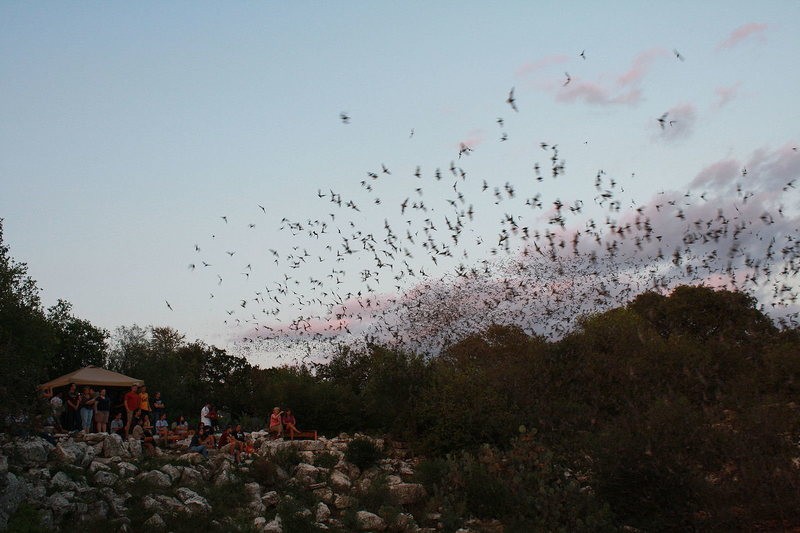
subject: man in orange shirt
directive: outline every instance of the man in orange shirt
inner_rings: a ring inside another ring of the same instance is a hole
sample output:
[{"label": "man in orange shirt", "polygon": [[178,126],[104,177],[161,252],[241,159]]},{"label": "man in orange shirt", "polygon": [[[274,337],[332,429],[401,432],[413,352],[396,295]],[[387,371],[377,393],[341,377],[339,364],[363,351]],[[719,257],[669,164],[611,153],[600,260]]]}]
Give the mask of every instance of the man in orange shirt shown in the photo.
[{"label": "man in orange shirt", "polygon": [[140,406],[140,397],[138,393],[138,385],[132,385],[130,391],[125,394],[124,398],[124,402],[127,414],[125,429],[125,434],[127,437],[133,418],[133,414]]}]

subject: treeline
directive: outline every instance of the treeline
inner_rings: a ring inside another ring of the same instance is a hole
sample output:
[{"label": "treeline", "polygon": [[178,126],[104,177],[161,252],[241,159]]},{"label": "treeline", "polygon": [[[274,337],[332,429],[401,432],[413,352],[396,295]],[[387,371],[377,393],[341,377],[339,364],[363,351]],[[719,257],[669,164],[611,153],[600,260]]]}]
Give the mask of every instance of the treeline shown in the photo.
[{"label": "treeline", "polygon": [[[162,391],[171,415],[181,413],[196,417],[202,401],[211,401],[229,415],[255,428],[273,405],[292,406],[302,427],[329,433],[358,430],[391,435],[407,441],[430,459],[428,486],[444,502],[473,502],[471,511],[498,517],[525,530],[550,515],[547,530],[569,518],[569,529],[580,529],[576,524],[631,525],[646,530],[780,529],[800,526],[800,330],[779,330],[756,306],[755,300],[742,293],[698,287],[678,287],[668,296],[645,292],[626,306],[582,319],[577,330],[558,342],[528,335],[518,328],[497,325],[463,340],[433,359],[374,344],[361,351],[343,347],[324,364],[261,369],[218,348],[187,340],[172,328],[120,328],[113,337],[70,315],[68,303],[43,311],[34,282],[3,246],[0,226],[0,358],[4,414],[32,400],[35,384],[88,363],[104,365],[145,380],[151,392]],[[554,489],[563,479],[563,471],[586,489]]]}]

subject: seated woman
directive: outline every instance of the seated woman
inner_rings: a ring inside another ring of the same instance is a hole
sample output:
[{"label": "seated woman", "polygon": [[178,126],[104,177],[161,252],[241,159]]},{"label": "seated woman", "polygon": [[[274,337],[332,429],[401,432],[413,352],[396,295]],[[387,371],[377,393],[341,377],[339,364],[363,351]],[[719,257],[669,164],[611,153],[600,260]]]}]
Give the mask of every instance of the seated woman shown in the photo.
[{"label": "seated woman", "polygon": [[269,426],[268,430],[270,435],[276,439],[282,437],[283,435],[282,415],[283,413],[280,409],[280,407],[274,407],[272,413],[269,417]]},{"label": "seated woman", "polygon": [[282,416],[282,423],[284,431],[294,432],[296,434],[301,432],[296,426],[296,419],[293,414],[291,409],[288,407]]},{"label": "seated woman", "polygon": [[179,436],[184,437],[188,434],[189,426],[186,420],[184,415],[179,415],[176,421],[172,423],[171,428],[173,433]]},{"label": "seated woman", "polygon": [[166,413],[162,412],[159,419],[155,422],[155,430],[158,435],[163,437],[167,435],[169,431],[169,425]]},{"label": "seated woman", "polygon": [[138,421],[135,421],[135,424],[131,430],[129,439],[138,440],[142,443],[143,451],[148,455],[152,455],[155,453],[154,438],[151,430],[143,428],[142,424]]},{"label": "seated woman", "polygon": [[203,443],[206,437],[204,430],[200,430],[192,436],[188,450],[190,452],[196,453],[200,453],[203,457],[208,458],[208,452],[206,447]]},{"label": "seated woman", "polygon": [[228,426],[222,433],[217,442],[217,446],[219,450],[233,455],[236,463],[239,464],[241,461],[241,456],[242,446],[240,442],[234,438],[231,426]]}]

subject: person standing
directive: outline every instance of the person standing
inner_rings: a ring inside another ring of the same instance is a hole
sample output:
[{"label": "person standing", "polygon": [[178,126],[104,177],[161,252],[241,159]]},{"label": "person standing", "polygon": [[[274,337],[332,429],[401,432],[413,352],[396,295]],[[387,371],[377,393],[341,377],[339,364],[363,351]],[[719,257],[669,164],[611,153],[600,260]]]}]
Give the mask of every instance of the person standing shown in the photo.
[{"label": "person standing", "polygon": [[154,395],[152,403],[153,414],[154,420],[160,420],[165,411],[165,404],[161,396],[161,392],[156,391]]},{"label": "person standing", "polygon": [[80,407],[80,396],[77,390],[76,384],[72,383],[69,387],[66,398],[67,405],[64,428],[68,431],[72,431],[78,429],[80,425],[80,421],[78,411]]},{"label": "person standing", "polygon": [[127,417],[126,416],[125,433],[128,436],[133,418],[134,412],[140,408],[140,398],[138,392],[138,385],[132,385],[130,391],[125,394],[124,401]]},{"label": "person standing", "polygon": [[84,388],[82,396],[80,398],[80,412],[81,428],[84,433],[90,433],[92,428],[92,421],[94,413],[96,401],[92,390],[88,387]]},{"label": "person standing", "polygon": [[149,400],[149,394],[145,385],[142,385],[139,389],[138,393],[139,393],[140,402],[139,407],[142,411],[142,415],[150,415],[151,408]]},{"label": "person standing", "polygon": [[101,433],[106,432],[109,419],[111,402],[108,396],[105,388],[102,388],[95,402],[95,416],[96,432]]},{"label": "person standing", "polygon": [[213,423],[211,418],[211,414],[212,408],[210,403],[206,402],[203,408],[201,409],[200,418],[201,425],[205,427],[212,427]]}]

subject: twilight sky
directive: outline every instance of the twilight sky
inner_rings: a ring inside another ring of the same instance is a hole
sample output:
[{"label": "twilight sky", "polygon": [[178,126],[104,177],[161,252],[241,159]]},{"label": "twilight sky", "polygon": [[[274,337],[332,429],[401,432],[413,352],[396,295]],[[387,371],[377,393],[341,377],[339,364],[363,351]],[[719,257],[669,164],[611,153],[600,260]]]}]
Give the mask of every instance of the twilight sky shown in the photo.
[{"label": "twilight sky", "polygon": [[[508,2],[500,6],[479,2],[35,2],[0,2],[0,214],[13,257],[28,264],[48,306],[61,297],[73,303],[75,314],[109,330],[121,325],[170,325],[195,338],[226,347],[264,317],[244,323],[258,301],[242,306],[260,288],[296,282],[293,290],[314,296],[314,280],[338,281],[342,292],[354,294],[371,282],[358,274],[365,264],[319,260],[319,266],[287,270],[306,250],[309,262],[342,246],[337,230],[380,234],[389,222],[397,233],[423,230],[426,217],[443,227],[447,201],[461,190],[476,213],[455,257],[432,265],[418,254],[408,262],[435,277],[492,256],[480,242],[495,240],[507,212],[544,231],[552,200],[584,203],[586,216],[607,217],[596,201],[595,176],[616,180],[621,219],[637,205],[656,205],[660,194],[737,195],[733,182],[751,165],[752,217],[780,205],[789,216],[782,232],[796,231],[798,195],[781,187],[800,172],[800,107],[797,103],[800,2],[628,2]],[[556,144],[566,167],[559,179],[549,179],[551,151],[539,143]],[[507,183],[517,190],[515,213],[491,195]],[[408,222],[399,204],[424,200],[431,210]],[[304,233],[318,220],[328,220],[328,233],[319,238]],[[545,209],[524,212],[524,199],[539,193]],[[359,205],[359,210],[334,207],[329,191]],[[390,277],[371,288],[384,296],[397,290]],[[450,174],[451,161],[468,172],[465,179]],[[536,183],[532,168],[538,161],[546,179]],[[310,314],[298,298],[291,314]],[[505,102],[513,86],[517,113]],[[473,150],[459,160],[460,142]],[[437,167],[448,177],[434,179]],[[347,263],[347,275],[334,272]]]}]

